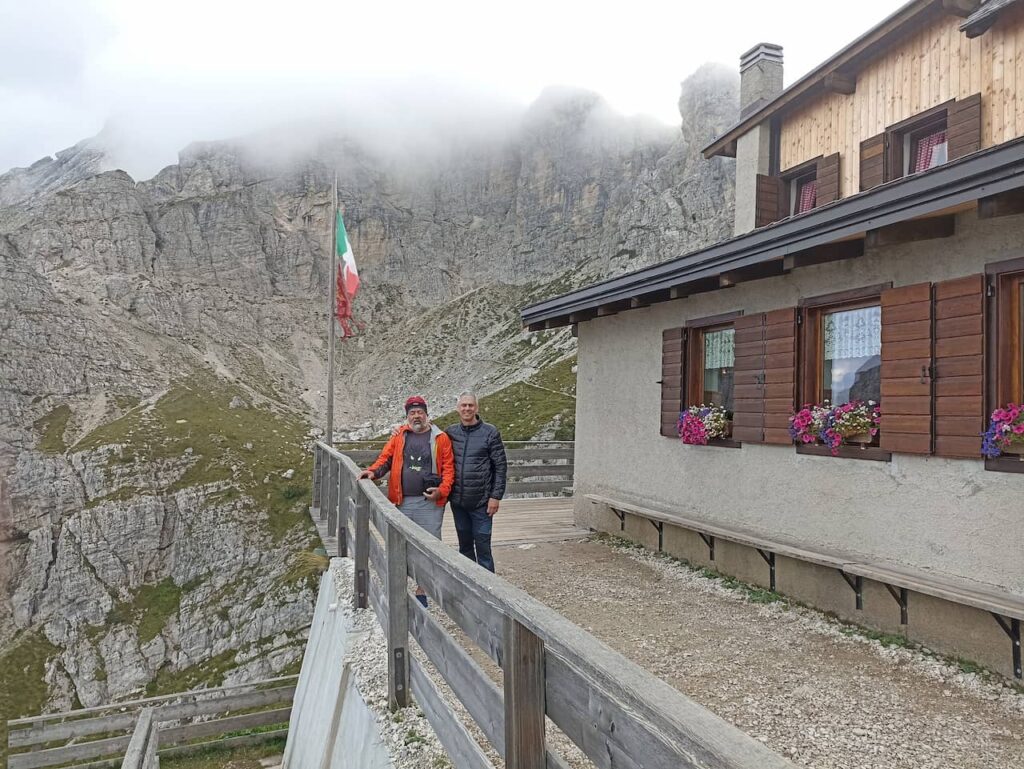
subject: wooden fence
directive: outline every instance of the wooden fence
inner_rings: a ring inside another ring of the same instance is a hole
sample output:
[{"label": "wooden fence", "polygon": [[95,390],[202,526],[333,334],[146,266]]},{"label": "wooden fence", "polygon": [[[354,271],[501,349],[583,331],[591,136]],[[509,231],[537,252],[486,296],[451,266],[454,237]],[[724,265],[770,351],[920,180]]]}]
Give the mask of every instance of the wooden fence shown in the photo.
[{"label": "wooden fence", "polygon": [[[389,700],[393,708],[405,706],[415,697],[457,769],[488,769],[493,766],[466,726],[449,706],[418,656],[409,653],[412,638],[509,769],[565,768],[565,762],[549,744],[547,718],[600,769],[792,769],[792,764],[644,670],[546,606],[442,544],[401,514],[370,480],[357,481],[358,468],[350,457],[318,442],[315,455],[313,510],[338,537],[339,554],[354,558],[353,605],[375,611],[387,638]],[[431,600],[503,671],[499,687],[446,628],[409,596],[409,578],[424,588]]]},{"label": "wooden fence", "polygon": [[[102,767],[123,765],[132,769],[152,769],[151,754],[166,756],[189,753],[213,747],[228,748],[258,743],[285,736],[297,680],[294,675],[241,685],[193,691],[60,713],[29,717],[8,722],[8,769],[42,769],[53,766]],[[226,736],[234,733],[276,727],[259,733]]]},{"label": "wooden fence", "polygon": [[[570,441],[553,442],[549,441],[534,441],[530,442],[505,442],[508,467],[506,497],[513,497],[529,493],[539,493],[549,495],[559,495],[572,487],[574,471],[574,443]],[[339,450],[359,465],[364,467],[371,463],[379,454],[383,445],[380,441],[345,442]]]}]

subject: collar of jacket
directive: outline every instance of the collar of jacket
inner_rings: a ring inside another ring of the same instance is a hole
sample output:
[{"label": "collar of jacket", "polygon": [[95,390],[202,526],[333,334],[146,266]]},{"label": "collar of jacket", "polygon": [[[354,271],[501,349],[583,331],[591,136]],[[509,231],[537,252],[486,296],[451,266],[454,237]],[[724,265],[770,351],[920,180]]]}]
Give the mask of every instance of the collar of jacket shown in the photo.
[{"label": "collar of jacket", "polygon": [[472,424],[468,426],[464,424],[460,421],[460,426],[463,431],[469,432],[477,429],[484,423],[477,415],[476,421]]}]

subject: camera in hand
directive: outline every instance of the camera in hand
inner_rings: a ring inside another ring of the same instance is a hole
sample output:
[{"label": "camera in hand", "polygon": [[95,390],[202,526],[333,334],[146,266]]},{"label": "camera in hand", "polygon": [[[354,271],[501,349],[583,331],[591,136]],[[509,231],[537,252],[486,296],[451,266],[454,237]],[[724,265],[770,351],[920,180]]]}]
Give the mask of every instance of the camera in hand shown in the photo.
[{"label": "camera in hand", "polygon": [[440,475],[433,473],[425,473],[423,476],[423,481],[426,489],[436,488],[440,487],[442,480]]}]

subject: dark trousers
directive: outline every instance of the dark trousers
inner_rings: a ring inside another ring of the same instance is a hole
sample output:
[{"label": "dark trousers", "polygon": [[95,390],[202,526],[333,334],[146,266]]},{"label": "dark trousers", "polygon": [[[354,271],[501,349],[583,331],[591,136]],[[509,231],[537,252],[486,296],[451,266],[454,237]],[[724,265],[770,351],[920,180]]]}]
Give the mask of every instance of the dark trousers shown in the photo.
[{"label": "dark trousers", "polygon": [[492,572],[495,570],[491,547],[492,519],[487,513],[487,501],[475,508],[464,508],[452,504],[455,526],[458,538],[460,553]]}]

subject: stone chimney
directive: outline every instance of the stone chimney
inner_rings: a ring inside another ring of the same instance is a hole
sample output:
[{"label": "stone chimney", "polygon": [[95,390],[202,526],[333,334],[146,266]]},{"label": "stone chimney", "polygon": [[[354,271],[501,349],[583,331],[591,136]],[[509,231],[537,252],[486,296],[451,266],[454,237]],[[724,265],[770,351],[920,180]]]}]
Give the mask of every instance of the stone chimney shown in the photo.
[{"label": "stone chimney", "polygon": [[[770,141],[770,123],[766,121],[754,127],[738,139],[736,151],[736,197],[734,234],[738,235],[755,229],[757,174],[769,174]],[[781,46],[769,43],[760,43],[742,55],[740,61],[740,115],[743,120],[783,91],[783,50]]]}]

